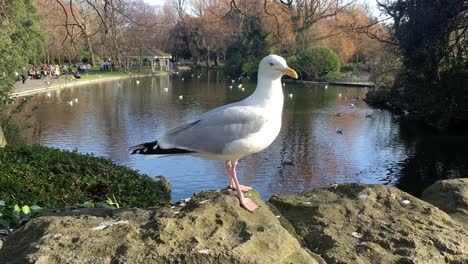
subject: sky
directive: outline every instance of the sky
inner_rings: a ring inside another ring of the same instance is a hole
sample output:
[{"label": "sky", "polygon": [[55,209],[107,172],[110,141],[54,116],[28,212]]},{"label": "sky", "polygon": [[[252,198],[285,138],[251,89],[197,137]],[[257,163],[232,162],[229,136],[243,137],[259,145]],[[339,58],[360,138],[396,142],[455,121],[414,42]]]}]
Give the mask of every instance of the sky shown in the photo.
[{"label": "sky", "polygon": [[[372,10],[377,10],[376,5],[376,0],[357,0],[360,2],[368,4],[371,8]],[[143,0],[147,3],[154,5],[162,5],[168,0]],[[378,11],[374,11],[376,12]]]}]

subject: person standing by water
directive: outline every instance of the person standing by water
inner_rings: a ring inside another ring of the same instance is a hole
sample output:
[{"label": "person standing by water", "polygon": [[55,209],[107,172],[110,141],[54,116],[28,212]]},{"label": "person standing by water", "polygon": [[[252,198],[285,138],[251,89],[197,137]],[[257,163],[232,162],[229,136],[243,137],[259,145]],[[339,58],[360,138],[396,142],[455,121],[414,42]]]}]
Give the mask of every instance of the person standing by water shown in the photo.
[{"label": "person standing by water", "polygon": [[23,84],[25,84],[26,79],[28,75],[27,72],[26,68],[23,67],[22,71],[21,72],[21,79]]}]

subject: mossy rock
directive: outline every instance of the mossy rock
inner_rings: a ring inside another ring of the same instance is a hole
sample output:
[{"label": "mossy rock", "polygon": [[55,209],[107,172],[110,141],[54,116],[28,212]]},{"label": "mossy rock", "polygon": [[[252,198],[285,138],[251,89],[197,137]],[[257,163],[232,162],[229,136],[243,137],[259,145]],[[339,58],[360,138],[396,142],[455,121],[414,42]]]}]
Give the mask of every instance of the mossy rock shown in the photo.
[{"label": "mossy rock", "polygon": [[251,191],[247,194],[261,207],[252,213],[242,209],[234,192],[229,190],[223,190],[218,192],[208,192],[195,194],[190,201],[177,205],[154,209],[123,209],[119,210],[97,209],[86,209],[35,218],[8,237],[0,253],[0,263],[160,263],[269,263],[325,263],[321,258],[302,248],[297,240],[282,227],[277,218],[260,199],[258,193]]},{"label": "mossy rock", "polygon": [[448,214],[455,220],[463,224],[468,230],[468,178],[462,178],[460,179],[451,179],[439,181],[430,186],[423,191],[422,196],[422,200],[434,205]]},{"label": "mossy rock", "polygon": [[343,184],[328,188],[323,188],[304,193],[271,198],[269,202],[283,215],[294,228],[297,235],[302,238],[302,242],[308,249],[324,258],[327,263],[452,263],[468,263],[468,231],[458,223],[452,220],[449,215],[430,204],[416,198],[395,188],[381,185]]}]

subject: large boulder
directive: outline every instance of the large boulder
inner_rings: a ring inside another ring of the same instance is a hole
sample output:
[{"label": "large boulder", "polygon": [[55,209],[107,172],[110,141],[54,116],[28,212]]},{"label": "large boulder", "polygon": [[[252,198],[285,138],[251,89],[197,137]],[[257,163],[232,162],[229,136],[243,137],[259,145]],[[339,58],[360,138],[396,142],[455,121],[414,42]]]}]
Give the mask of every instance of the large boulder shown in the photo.
[{"label": "large boulder", "polygon": [[270,202],[288,221],[286,228],[292,228],[297,235],[303,239],[302,243],[313,252],[322,256],[328,263],[468,263],[468,231],[459,224],[451,219],[449,215],[435,207],[395,188],[379,185],[345,184],[328,188],[318,189],[305,193],[271,198]]},{"label": "large boulder", "polygon": [[34,218],[9,237],[0,250],[0,263],[153,263],[306,263],[324,263],[322,259],[302,248],[297,240],[283,228],[276,217],[254,191],[248,193],[260,207],[253,214],[240,207],[237,198],[231,190],[201,193],[194,195],[191,200],[178,205],[155,209],[124,209],[120,210],[90,209],[66,212]]},{"label": "large boulder", "polygon": [[430,186],[423,191],[422,196],[423,200],[432,204],[450,215],[454,220],[458,221],[464,225],[468,229],[468,178],[462,178],[458,179],[452,179],[439,181]]}]

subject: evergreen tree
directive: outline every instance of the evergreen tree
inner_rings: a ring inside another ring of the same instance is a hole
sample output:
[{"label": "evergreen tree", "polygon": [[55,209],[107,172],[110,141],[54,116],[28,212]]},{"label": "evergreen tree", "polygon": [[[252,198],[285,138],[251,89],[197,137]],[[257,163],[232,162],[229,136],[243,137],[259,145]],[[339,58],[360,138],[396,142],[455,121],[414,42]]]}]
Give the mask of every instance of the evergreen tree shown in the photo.
[{"label": "evergreen tree", "polygon": [[258,64],[262,58],[268,54],[269,45],[268,44],[268,33],[263,29],[259,18],[255,16],[245,17],[238,39],[227,48],[227,58],[228,58],[226,70],[232,74],[238,74],[243,72],[254,77],[258,69]]}]

